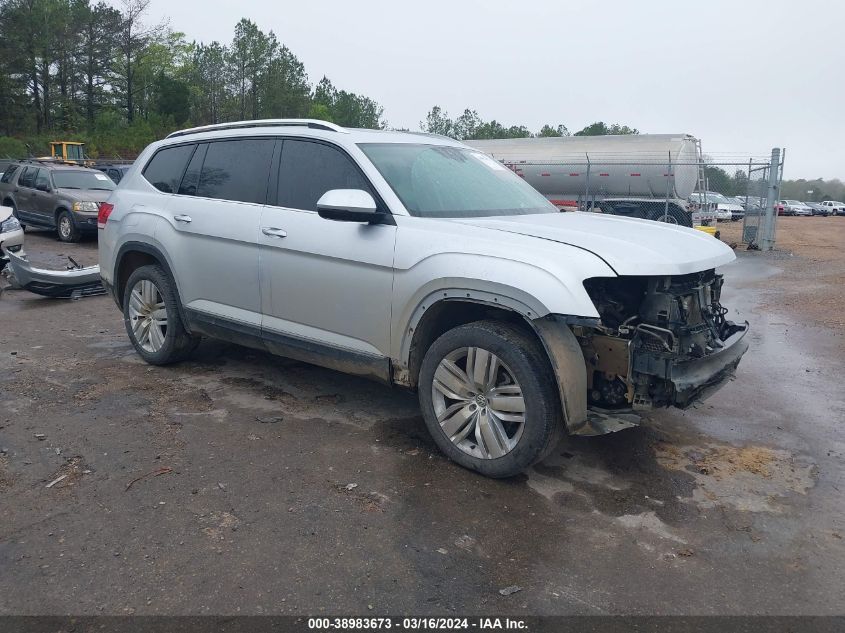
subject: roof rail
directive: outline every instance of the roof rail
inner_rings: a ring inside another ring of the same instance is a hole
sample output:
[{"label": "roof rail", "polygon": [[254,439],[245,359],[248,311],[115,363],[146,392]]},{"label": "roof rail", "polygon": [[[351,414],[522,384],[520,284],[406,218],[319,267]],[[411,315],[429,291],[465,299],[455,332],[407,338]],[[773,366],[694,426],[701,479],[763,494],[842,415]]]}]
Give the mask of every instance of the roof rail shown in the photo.
[{"label": "roof rail", "polygon": [[259,120],[240,121],[196,127],[177,131],[170,134],[165,138],[171,138],[209,131],[263,127],[293,127],[297,126],[336,132],[343,133],[350,133],[345,128],[329,122],[312,119],[265,119]]},{"label": "roof rail", "polygon": [[44,157],[40,158],[36,157],[26,157],[28,158],[14,159],[10,162],[39,164],[44,165],[61,165],[77,167],[88,167],[82,162],[77,162],[73,160],[67,160],[56,157]]},{"label": "roof rail", "polygon": [[454,138],[443,134],[420,131],[401,130],[402,133],[410,134],[429,137],[433,138],[437,138],[451,141],[455,141],[462,142]]}]

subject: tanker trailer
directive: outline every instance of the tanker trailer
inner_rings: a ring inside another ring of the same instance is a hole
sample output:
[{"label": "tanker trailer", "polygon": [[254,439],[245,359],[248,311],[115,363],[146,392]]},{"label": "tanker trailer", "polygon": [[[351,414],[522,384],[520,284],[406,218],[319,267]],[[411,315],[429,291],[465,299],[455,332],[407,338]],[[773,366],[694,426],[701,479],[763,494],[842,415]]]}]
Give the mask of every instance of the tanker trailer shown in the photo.
[{"label": "tanker trailer", "polygon": [[698,158],[695,138],[686,134],[640,134],[642,135],[582,136],[479,140],[463,141],[468,145],[485,152],[523,175],[527,182],[547,196],[555,195],[582,196],[589,190],[589,195],[657,197],[687,199],[695,189],[698,178]]},{"label": "tanker trailer", "polygon": [[655,219],[669,198],[673,219],[692,226],[685,202],[697,187],[699,162],[696,138],[687,134],[642,134],[636,135],[583,136],[479,140],[465,140],[466,144],[490,155],[513,170],[559,207],[597,208],[610,213]]}]

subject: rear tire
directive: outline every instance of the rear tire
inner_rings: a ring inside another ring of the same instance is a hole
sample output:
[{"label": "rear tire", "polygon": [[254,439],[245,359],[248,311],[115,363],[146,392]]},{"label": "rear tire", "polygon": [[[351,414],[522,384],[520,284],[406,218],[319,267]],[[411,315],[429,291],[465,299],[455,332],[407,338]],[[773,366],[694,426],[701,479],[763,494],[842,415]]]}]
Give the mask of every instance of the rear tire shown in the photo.
[{"label": "rear tire", "polygon": [[[647,219],[654,221],[659,221],[692,228],[692,221],[691,214],[684,212],[672,205],[670,205],[667,215],[665,212],[665,208],[656,210],[652,210],[649,214]],[[667,219],[664,220],[664,215]]]},{"label": "rear tire", "polygon": [[534,338],[513,325],[493,321],[479,321],[454,328],[437,339],[426,352],[420,371],[418,390],[421,408],[426,425],[436,444],[451,459],[462,466],[493,478],[511,477],[520,473],[544,457],[559,439],[563,428],[559,397],[553,371],[544,350]]},{"label": "rear tire", "polygon": [[72,243],[79,242],[81,238],[80,232],[70,212],[63,210],[57,215],[57,231],[60,242]]},{"label": "rear tire", "polygon": [[123,299],[123,310],[125,326],[130,339],[137,353],[148,363],[155,365],[165,365],[185,360],[196,348],[201,339],[188,333],[182,321],[178,296],[175,285],[167,273],[159,265],[148,265],[137,268],[130,276],[126,284]]}]

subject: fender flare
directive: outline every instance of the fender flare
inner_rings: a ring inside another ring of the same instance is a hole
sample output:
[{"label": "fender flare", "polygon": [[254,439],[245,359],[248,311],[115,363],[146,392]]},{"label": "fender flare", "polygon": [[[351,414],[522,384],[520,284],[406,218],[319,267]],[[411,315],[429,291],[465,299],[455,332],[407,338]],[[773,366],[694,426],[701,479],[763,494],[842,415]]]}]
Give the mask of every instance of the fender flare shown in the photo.
[{"label": "fender flare", "polygon": [[[587,376],[586,361],[577,339],[570,328],[567,317],[559,315],[550,315],[544,318],[536,319],[530,323],[543,344],[555,374],[555,379],[558,387],[562,412],[567,431],[571,434],[575,433],[587,423]],[[574,322],[584,323],[580,319]]]},{"label": "fender flare", "polygon": [[425,295],[417,304],[408,321],[402,327],[401,341],[398,351],[401,366],[407,368],[410,362],[410,351],[415,332],[425,313],[434,306],[443,302],[454,301],[471,302],[498,308],[508,309],[519,314],[529,322],[533,318],[547,314],[545,307],[538,304],[531,306],[525,302],[511,297],[505,294],[479,290],[465,287],[447,287],[434,290]]},{"label": "fender flare", "polygon": [[414,333],[425,312],[441,302],[456,301],[470,302],[511,311],[520,315],[528,327],[537,335],[548,357],[554,373],[560,399],[563,421],[568,432],[572,434],[587,423],[587,377],[586,362],[577,339],[569,325],[597,325],[600,319],[550,314],[538,314],[536,306],[530,306],[521,301],[501,294],[461,288],[439,289],[428,294],[415,310],[410,321],[404,331],[400,350],[401,370],[398,375],[407,377],[410,363],[410,350]]}]

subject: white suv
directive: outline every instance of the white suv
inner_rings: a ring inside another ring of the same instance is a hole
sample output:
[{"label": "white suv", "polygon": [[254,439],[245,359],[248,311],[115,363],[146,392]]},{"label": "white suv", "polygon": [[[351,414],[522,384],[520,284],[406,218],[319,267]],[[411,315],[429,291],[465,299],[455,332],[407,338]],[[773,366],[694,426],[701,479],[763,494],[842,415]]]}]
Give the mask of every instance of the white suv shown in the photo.
[{"label": "white suv", "polygon": [[837,201],[822,201],[820,204],[829,210],[831,215],[845,215],[845,203]]},{"label": "white suv", "polygon": [[746,326],[729,322],[719,300],[723,278],[713,269],[734,259],[731,249],[704,233],[681,227],[604,215],[561,213],[529,185],[489,156],[448,138],[422,134],[346,129],[321,121],[277,120],[227,124],[181,131],[147,147],[100,212],[100,266],[104,283],[123,312],[127,332],[138,354],[153,365],[184,360],[203,336],[218,338],[417,390],[425,422],[439,448],[459,464],[493,477],[513,476],[542,457],[563,431],[589,436],[635,425],[635,410],[658,406],[685,407],[709,394],[731,377],[746,348]]}]

